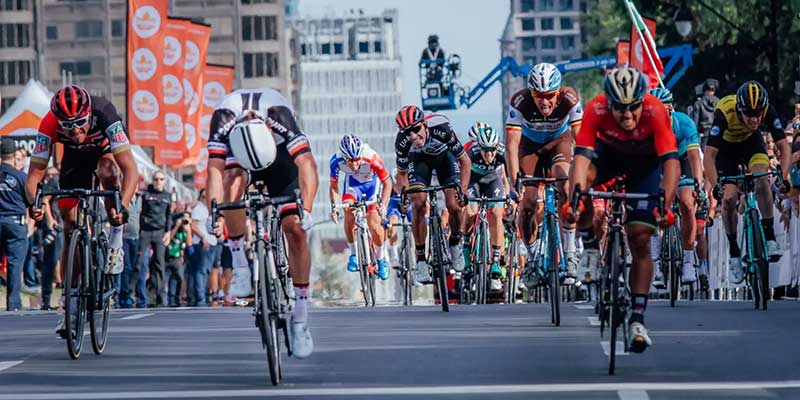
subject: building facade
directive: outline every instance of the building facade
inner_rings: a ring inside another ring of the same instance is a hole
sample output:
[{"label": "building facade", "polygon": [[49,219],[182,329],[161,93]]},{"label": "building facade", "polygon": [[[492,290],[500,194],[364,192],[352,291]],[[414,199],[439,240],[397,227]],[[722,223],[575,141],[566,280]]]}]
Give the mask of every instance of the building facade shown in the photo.
[{"label": "building facade", "polygon": [[[300,115],[304,130],[309,136],[318,167],[320,189],[314,209],[316,221],[328,221],[330,210],[328,194],[330,173],[329,160],[338,149],[340,138],[347,133],[356,133],[380,154],[388,168],[395,166],[394,147],[396,132],[394,116],[402,104],[401,62],[398,44],[398,11],[388,9],[379,15],[363,15],[361,11],[342,16],[329,16],[318,18],[295,18],[291,25],[301,33],[302,111]],[[323,238],[341,237],[340,227],[321,225],[320,232]]]},{"label": "building facade", "polygon": [[[554,63],[567,60],[581,58],[582,49],[580,17],[583,0],[510,0],[511,9],[500,45],[502,56],[513,56],[518,63],[526,63],[532,65],[542,62]],[[509,97],[515,92],[525,86],[525,79],[507,76],[503,78],[502,90],[503,116],[507,114]]]},{"label": "building facade", "polygon": [[0,115],[13,103],[15,99],[22,91],[29,78],[35,77],[35,72],[38,64],[37,60],[35,26],[35,8],[36,4],[34,0],[5,0],[0,2],[0,95],[3,99],[0,108]]}]

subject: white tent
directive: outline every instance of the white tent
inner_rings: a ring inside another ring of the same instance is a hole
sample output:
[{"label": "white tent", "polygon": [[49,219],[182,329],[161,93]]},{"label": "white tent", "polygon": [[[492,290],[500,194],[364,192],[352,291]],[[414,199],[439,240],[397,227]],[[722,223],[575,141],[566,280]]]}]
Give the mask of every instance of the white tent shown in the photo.
[{"label": "white tent", "polygon": [[51,94],[42,84],[35,80],[30,79],[21,93],[12,104],[0,118],[0,135],[34,135],[39,123],[49,110]]}]

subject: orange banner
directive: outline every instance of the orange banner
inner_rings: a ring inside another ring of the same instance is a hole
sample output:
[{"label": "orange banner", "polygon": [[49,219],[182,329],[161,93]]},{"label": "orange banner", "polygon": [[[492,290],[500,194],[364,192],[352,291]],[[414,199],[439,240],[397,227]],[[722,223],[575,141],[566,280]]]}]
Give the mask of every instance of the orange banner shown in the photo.
[{"label": "orange banner", "polygon": [[199,138],[200,107],[202,103],[202,94],[203,81],[207,57],[207,51],[211,33],[210,25],[191,23],[186,30],[184,45],[184,79],[183,77],[185,114],[184,121],[184,129],[185,143],[184,158],[196,157],[204,145]]},{"label": "orange banner", "polygon": [[[658,55],[657,50],[648,45],[648,41],[640,37],[634,25],[631,31],[630,59],[631,65],[641,71],[649,77],[649,86],[651,89],[658,86],[658,77],[663,71],[663,65]],[[646,18],[642,18],[654,41],[656,37],[656,21]],[[658,70],[654,70],[646,53],[648,50],[651,54]],[[642,32],[643,36],[646,33]]]},{"label": "orange banner", "polygon": [[630,41],[618,41],[616,48],[617,62],[617,66],[621,66],[626,64],[630,64],[630,45],[631,45]]},{"label": "orange banner", "polygon": [[159,100],[162,95],[160,55],[164,40],[167,18],[167,2],[162,0],[128,0],[127,67],[127,86],[128,92],[127,123],[131,141],[136,144],[147,146],[158,146],[162,144],[163,119]]},{"label": "orange banner", "polygon": [[154,151],[154,163],[159,164],[175,165],[181,163],[184,159],[185,140],[184,135],[184,116],[185,112],[183,86],[184,68],[183,38],[191,23],[188,19],[170,18],[166,22],[165,33],[161,55],[162,71],[161,81],[162,87],[162,95],[159,100],[162,108],[163,134],[161,143]]},{"label": "orange banner", "polygon": [[194,163],[195,167],[194,179],[196,189],[204,188],[206,184],[208,155],[206,144],[209,138],[210,123],[213,112],[225,96],[233,90],[233,85],[235,77],[235,72],[234,67],[208,64],[205,69],[201,111],[199,126],[200,140],[203,144],[198,156]]}]

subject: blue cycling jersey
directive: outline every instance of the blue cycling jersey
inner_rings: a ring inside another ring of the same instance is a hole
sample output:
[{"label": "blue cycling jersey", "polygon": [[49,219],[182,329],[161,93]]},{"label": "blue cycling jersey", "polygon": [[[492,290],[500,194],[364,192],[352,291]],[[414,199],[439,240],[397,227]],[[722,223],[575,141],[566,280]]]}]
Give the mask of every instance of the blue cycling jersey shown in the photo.
[{"label": "blue cycling jersey", "polygon": [[699,149],[700,145],[699,135],[695,124],[687,114],[675,111],[671,113],[672,127],[678,143],[678,152],[679,156],[685,155],[689,149]]}]

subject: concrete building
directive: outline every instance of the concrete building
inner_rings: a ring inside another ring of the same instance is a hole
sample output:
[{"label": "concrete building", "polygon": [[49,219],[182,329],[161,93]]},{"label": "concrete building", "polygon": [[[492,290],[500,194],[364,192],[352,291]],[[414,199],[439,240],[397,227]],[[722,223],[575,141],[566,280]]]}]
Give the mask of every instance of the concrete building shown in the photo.
[{"label": "concrete building", "polygon": [[[360,11],[341,16],[332,16],[293,19],[291,23],[303,35],[301,43],[302,96],[300,117],[304,129],[309,135],[317,163],[321,185],[314,209],[316,221],[329,221],[330,206],[327,193],[330,173],[329,162],[331,155],[338,151],[338,143],[345,133],[356,133],[376,150],[390,169],[395,166],[394,147],[396,129],[394,122],[395,114],[402,105],[401,64],[398,42],[398,11],[391,8],[378,15],[365,15]],[[341,228],[323,224],[320,228],[323,238],[341,237]]]},{"label": "concrete building", "polygon": [[[84,85],[93,93],[110,97],[120,112],[126,110],[125,56],[126,52],[126,0],[95,0],[73,1],[49,0],[28,0],[37,3],[39,19],[37,23],[37,35],[41,40],[38,74],[42,82],[50,88],[61,86],[63,70],[70,72],[74,82]],[[291,71],[299,65],[299,49],[285,25],[285,8],[283,0],[169,0],[169,15],[189,18],[212,25],[212,35],[209,47],[208,63],[236,65],[235,88],[271,87],[281,91],[298,105],[299,81],[291,78]]]},{"label": "concrete building", "polygon": [[4,112],[21,92],[29,79],[35,76],[37,61],[35,23],[35,0],[5,0],[0,2],[0,95],[3,99],[0,114]]},{"label": "concrete building", "polygon": [[[501,41],[501,55],[514,57],[518,63],[536,64],[542,62],[554,62],[580,58],[582,49],[580,18],[582,0],[510,0],[511,9]],[[507,115],[508,99],[513,93],[525,86],[525,79],[507,76],[503,78],[502,91],[503,115]]]}]

